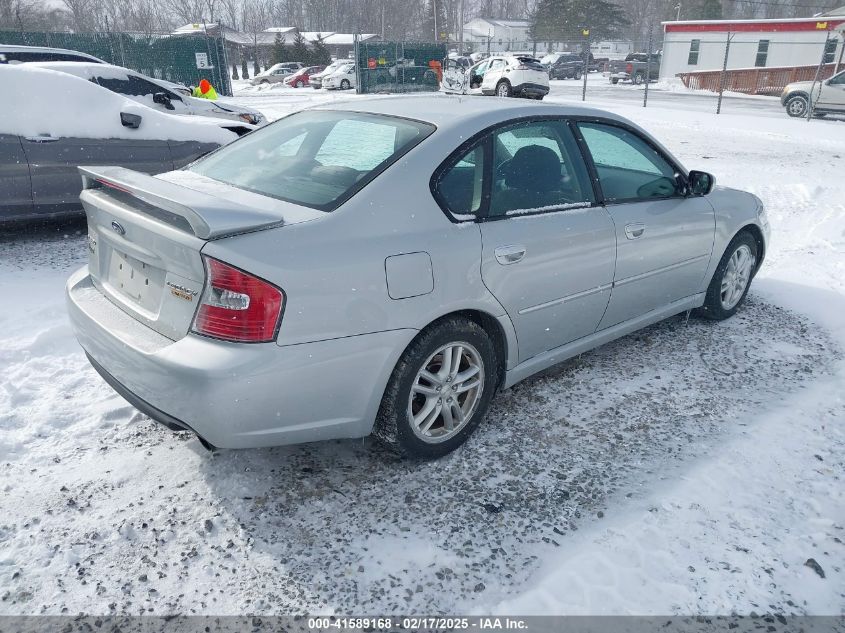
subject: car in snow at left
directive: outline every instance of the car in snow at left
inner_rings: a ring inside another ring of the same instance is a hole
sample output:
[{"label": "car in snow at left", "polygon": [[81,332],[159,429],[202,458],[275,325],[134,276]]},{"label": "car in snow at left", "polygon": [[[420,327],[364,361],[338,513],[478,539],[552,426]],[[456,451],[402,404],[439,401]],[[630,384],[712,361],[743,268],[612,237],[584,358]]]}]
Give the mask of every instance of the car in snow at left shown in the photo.
[{"label": "car in snow at left", "polygon": [[226,120],[240,124],[233,128],[244,134],[267,122],[263,114],[253,109],[219,100],[211,100],[180,94],[172,83],[143,75],[129,69],[108,64],[94,64],[74,62],[45,62],[30,65],[76,76],[167,114],[206,117]]},{"label": "car in snow at left", "polygon": [[[0,222],[78,214],[83,211],[79,199],[82,183],[77,169],[79,165],[110,163],[147,173],[166,172],[184,166],[204,154],[237,138],[237,132],[227,128],[239,126],[232,122],[201,117],[177,118],[160,112],[72,75],[39,68],[34,64],[0,65],[0,85],[15,87],[4,95],[0,120],[0,170],[3,194],[0,198]],[[50,86],[52,94],[61,95],[60,99],[44,98],[44,86]]]},{"label": "car in snow at left", "polygon": [[441,80],[441,91],[456,94],[493,95],[501,97],[522,97],[540,100],[549,93],[549,75],[544,66],[535,57],[524,55],[495,55],[480,61],[467,69],[457,64],[448,63]]},{"label": "car in snow at left", "polygon": [[109,165],[80,168],[86,183],[81,196],[93,242],[87,265],[72,275],[67,286],[68,311],[79,342],[105,380],[138,409],[171,428],[192,431],[208,445],[224,448],[257,447],[373,435],[404,455],[432,459],[456,449],[478,428],[496,392],[583,352],[674,315],[695,309],[711,319],[727,319],[739,310],[766,253],[769,227],[760,199],[749,193],[716,186],[710,173],[685,169],[655,138],[623,117],[591,108],[443,96],[366,98],[349,105],[328,104],[293,113],[179,170],[153,177]]}]

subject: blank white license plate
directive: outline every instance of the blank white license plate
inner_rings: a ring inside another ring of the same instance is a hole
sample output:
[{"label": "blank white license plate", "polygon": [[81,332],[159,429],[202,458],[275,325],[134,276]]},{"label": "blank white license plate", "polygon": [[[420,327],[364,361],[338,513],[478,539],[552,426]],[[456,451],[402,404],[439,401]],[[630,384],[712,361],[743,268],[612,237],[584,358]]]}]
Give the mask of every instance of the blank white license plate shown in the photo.
[{"label": "blank white license plate", "polygon": [[108,280],[110,286],[146,310],[156,311],[159,305],[161,294],[164,284],[164,271],[116,250],[112,250],[110,261]]}]

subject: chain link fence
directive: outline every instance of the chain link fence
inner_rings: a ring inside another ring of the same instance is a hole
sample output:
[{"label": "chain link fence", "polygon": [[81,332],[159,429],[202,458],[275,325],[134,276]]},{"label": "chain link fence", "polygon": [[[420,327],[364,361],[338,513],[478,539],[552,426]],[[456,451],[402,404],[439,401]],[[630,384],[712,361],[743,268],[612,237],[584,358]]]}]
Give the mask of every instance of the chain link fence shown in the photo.
[{"label": "chain link fence", "polygon": [[87,53],[115,65],[124,67],[152,77],[195,87],[203,79],[210,81],[220,95],[232,95],[232,87],[228,72],[226,49],[223,38],[203,35],[174,36],[162,33],[153,34],[102,32],[95,33],[31,32],[1,31],[0,43],[8,45],[23,45],[62,48]]},{"label": "chain link fence", "polygon": [[447,55],[447,46],[443,44],[416,42],[356,42],[355,52],[358,93],[397,93],[437,91],[442,75],[442,64]]}]

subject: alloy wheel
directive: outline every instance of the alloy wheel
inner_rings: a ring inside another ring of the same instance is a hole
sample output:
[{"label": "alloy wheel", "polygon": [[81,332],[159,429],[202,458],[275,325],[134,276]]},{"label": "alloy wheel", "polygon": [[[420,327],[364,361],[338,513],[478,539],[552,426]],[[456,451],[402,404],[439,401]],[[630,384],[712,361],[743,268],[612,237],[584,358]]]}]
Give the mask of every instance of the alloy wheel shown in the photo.
[{"label": "alloy wheel", "polygon": [[453,342],[442,346],[430,355],[417,374],[412,384],[408,405],[408,416],[412,430],[417,437],[427,443],[440,443],[452,438],[468,424],[476,411],[484,390],[485,370],[481,355],[474,346],[466,342]]},{"label": "alloy wheel", "polygon": [[788,102],[787,106],[788,112],[791,116],[796,117],[800,117],[806,114],[807,105],[807,101],[802,97],[794,97]]},{"label": "alloy wheel", "polygon": [[744,294],[750,281],[755,262],[755,258],[747,244],[742,244],[735,250],[727,264],[721,283],[720,294],[721,305],[724,310],[731,310],[736,306]]}]

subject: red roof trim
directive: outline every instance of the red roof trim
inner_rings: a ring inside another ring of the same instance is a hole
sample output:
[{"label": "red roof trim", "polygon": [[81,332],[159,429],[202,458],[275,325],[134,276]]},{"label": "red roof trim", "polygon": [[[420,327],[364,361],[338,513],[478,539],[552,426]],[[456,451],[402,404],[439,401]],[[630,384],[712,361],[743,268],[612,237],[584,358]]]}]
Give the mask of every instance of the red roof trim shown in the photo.
[{"label": "red roof trim", "polygon": [[764,22],[746,21],[724,22],[726,21],[713,22],[665,24],[665,32],[780,32],[793,32],[826,31],[832,30],[845,22],[843,19],[819,19],[814,21],[770,21]]}]

